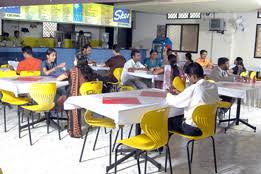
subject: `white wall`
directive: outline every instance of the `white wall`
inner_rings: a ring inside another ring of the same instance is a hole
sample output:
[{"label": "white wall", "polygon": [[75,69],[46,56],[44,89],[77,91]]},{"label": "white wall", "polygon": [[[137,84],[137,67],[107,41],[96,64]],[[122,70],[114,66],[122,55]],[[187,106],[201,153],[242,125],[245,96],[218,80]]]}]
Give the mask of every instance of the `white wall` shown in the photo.
[{"label": "white wall", "polygon": [[[198,52],[202,49],[206,49],[214,63],[216,63],[218,58],[224,56],[229,58],[233,60],[238,56],[244,57],[244,61],[247,66],[256,66],[261,65],[261,59],[254,58],[254,49],[256,29],[256,24],[261,21],[261,19],[257,19],[257,11],[246,13],[219,13],[215,14],[215,18],[224,18],[226,22],[226,30],[224,35],[219,33],[208,31],[209,21],[208,23],[210,17],[203,17],[202,19],[194,20],[167,20],[165,15],[161,15],[144,13],[137,13],[135,20],[135,28],[133,31],[133,47],[151,49],[152,42],[156,35],[157,25],[163,25],[173,23],[191,23],[200,24],[199,39],[199,43]],[[243,18],[246,22],[247,30],[244,32],[239,31],[235,31],[235,19],[240,16],[243,16]],[[199,54],[193,54],[194,60]],[[184,55],[181,53],[181,57]],[[233,63],[233,61],[230,62]]]}]

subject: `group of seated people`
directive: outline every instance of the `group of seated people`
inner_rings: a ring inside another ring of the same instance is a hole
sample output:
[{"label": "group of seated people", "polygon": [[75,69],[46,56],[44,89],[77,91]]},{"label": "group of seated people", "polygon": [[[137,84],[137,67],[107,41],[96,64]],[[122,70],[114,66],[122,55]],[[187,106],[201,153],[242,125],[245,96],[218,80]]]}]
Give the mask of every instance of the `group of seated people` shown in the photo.
[{"label": "group of seated people", "polygon": [[[172,71],[172,78],[179,76],[181,71],[185,72],[191,84],[192,84],[181,93],[177,92],[174,96],[175,90],[167,94],[167,102],[172,106],[185,109],[184,116],[178,117],[173,117],[170,121],[169,129],[180,131],[189,135],[200,135],[201,131],[194,126],[192,119],[192,113],[198,103],[205,103],[209,104],[217,102],[220,98],[226,101],[232,101],[232,99],[222,96],[218,96],[217,88],[215,84],[204,79],[204,68],[212,68],[209,78],[217,82],[220,81],[234,81],[232,74],[236,75],[245,70],[242,58],[237,58],[235,61],[236,66],[229,70],[229,59],[224,57],[218,59],[218,66],[213,68],[213,65],[211,63],[207,58],[207,51],[203,50],[200,51],[200,56],[194,64],[191,53],[186,53],[186,62],[183,68],[177,66],[177,55],[168,49],[163,61],[159,61],[157,51],[153,50],[150,53],[150,57],[144,60],[144,64],[141,63],[141,55],[139,50],[132,50],[131,57],[128,61],[120,54],[120,48],[116,45],[113,46],[113,56],[105,62],[105,66],[111,67],[108,73],[105,77],[102,77],[93,71],[89,64],[90,63],[96,63],[88,58],[91,53],[91,45],[86,45],[82,48],[81,52],[76,55],[74,61],[74,67],[70,70],[65,71],[65,62],[57,65],[56,62],[57,52],[52,48],[47,49],[46,54],[46,58],[43,62],[39,59],[33,57],[32,48],[28,46],[21,48],[25,59],[19,62],[17,69],[18,74],[22,71],[41,71],[41,75],[53,75],[57,77],[57,80],[69,80],[69,87],[66,92],[57,90],[57,93],[60,93],[57,99],[58,106],[62,107],[63,103],[68,96],[78,96],[80,86],[85,82],[97,80],[103,81],[106,85],[106,82],[115,82],[117,81],[112,72],[117,68],[123,68],[121,79],[121,84],[131,86],[136,89],[141,89],[148,88],[147,82],[139,78],[129,75],[128,72],[133,72],[137,70],[148,71],[154,74],[160,74],[164,72],[164,68],[163,65],[170,64]],[[79,112],[76,110],[68,113],[68,116],[70,124],[69,132],[72,137],[80,137],[80,129],[78,119]],[[186,121],[184,123],[184,117]]]}]

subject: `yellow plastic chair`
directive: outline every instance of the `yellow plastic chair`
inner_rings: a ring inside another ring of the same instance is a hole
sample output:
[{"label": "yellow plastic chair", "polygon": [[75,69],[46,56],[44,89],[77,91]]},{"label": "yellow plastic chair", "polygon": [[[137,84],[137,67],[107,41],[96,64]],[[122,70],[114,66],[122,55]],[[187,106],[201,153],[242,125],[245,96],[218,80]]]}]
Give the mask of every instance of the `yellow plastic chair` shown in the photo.
[{"label": "yellow plastic chair", "polygon": [[10,65],[8,64],[4,64],[0,66],[0,68],[10,68]]},{"label": "yellow plastic chair", "polygon": [[20,74],[20,76],[40,76],[41,72],[40,74],[40,71],[21,71]]},{"label": "yellow plastic chair", "polygon": [[[194,142],[200,140],[207,138],[211,138],[212,139],[214,158],[215,172],[217,173],[216,157],[215,146],[215,142],[214,137],[213,137],[215,133],[216,119],[217,104],[213,104],[211,105],[201,105],[197,106],[192,115],[193,122],[195,123],[197,127],[201,130],[202,134],[203,135],[197,136],[192,136],[186,135],[176,131],[170,131],[170,133],[178,135],[183,137],[189,139],[188,143],[187,144],[187,157],[189,169],[189,173],[191,174],[191,165],[193,157]],[[191,156],[190,153],[189,146],[191,142],[192,144]]]},{"label": "yellow plastic chair", "polygon": [[120,145],[124,145],[132,148],[137,149],[137,153],[135,153],[137,160],[138,170],[141,174],[140,169],[139,156],[143,153],[145,153],[145,172],[146,174],[147,160],[147,151],[150,151],[155,150],[161,147],[166,146],[166,152],[165,171],[166,173],[167,161],[167,156],[169,160],[170,170],[171,174],[172,174],[171,159],[170,152],[168,144],[168,117],[169,109],[167,108],[163,108],[161,109],[153,110],[148,112],[143,115],[141,122],[141,128],[144,133],[135,136],[130,138],[118,141],[120,144],[116,147],[115,154],[115,174],[116,174],[117,170],[117,156]]},{"label": "yellow plastic chair", "polygon": [[[32,84],[32,85],[29,92],[30,97],[37,103],[32,105],[27,106],[23,106],[21,107],[31,112],[30,113],[30,114],[27,118],[27,123],[29,134],[30,145],[32,145],[32,141],[31,134],[29,118],[29,116],[31,116],[33,117],[33,112],[38,113],[44,112],[47,120],[47,133],[49,133],[49,123],[50,125],[49,119],[49,115],[48,113],[53,109],[55,105],[54,100],[56,93],[56,83],[34,83],[36,84]],[[32,121],[31,125],[35,124]],[[58,128],[59,130],[59,125]]]},{"label": "yellow plastic chair", "polygon": [[[96,146],[96,145],[100,130],[101,127],[110,129],[114,129],[116,126],[113,120],[108,118],[94,118],[92,112],[87,110],[84,115],[84,120],[88,127],[83,144],[79,161],[80,162],[82,161],[82,157],[84,152],[86,140],[87,140],[88,133],[91,127],[98,127],[98,128],[94,144],[93,149],[94,151]],[[86,82],[81,85],[80,90],[80,94],[83,95],[98,94],[102,93],[102,91],[103,83],[100,81],[93,81],[91,82]],[[110,139],[110,146],[109,164],[111,164],[111,155],[112,147],[111,143],[112,135],[112,130],[109,131]]]},{"label": "yellow plastic chair", "polygon": [[121,80],[121,76],[123,69],[124,68],[116,68],[113,73],[114,76],[117,80],[117,82],[107,82],[112,85],[113,85],[113,90],[110,92],[114,92],[118,91],[119,85],[120,87]]},{"label": "yellow plastic chair", "polygon": [[250,80],[252,80],[256,77],[257,73],[253,71],[254,72],[251,72],[250,76]]},{"label": "yellow plastic chair", "polygon": [[[20,126],[20,106],[23,105],[24,105],[30,102],[30,99],[22,97],[15,97],[15,95],[11,92],[5,90],[1,90],[2,94],[2,98],[1,101],[3,105],[4,117],[4,131],[7,132],[6,123],[6,106],[9,105],[14,105],[18,106],[18,118],[19,128]],[[0,71],[0,78],[3,78],[16,77],[16,73],[17,72],[9,70],[11,71]],[[20,139],[20,135],[19,133],[19,137]]]},{"label": "yellow plastic chair", "polygon": [[131,86],[120,86],[119,89],[120,92],[127,91],[131,91],[135,89]]},{"label": "yellow plastic chair", "polygon": [[184,91],[185,87],[185,83],[181,78],[180,76],[176,76],[173,80],[172,84],[174,85],[172,86],[180,92]]},{"label": "yellow plastic chair", "polygon": [[0,174],[3,174],[1,167],[0,169]]},{"label": "yellow plastic chair", "polygon": [[6,78],[13,77],[17,76],[16,71],[10,70],[8,71],[0,71],[0,78]]},{"label": "yellow plastic chair", "polygon": [[240,75],[242,77],[246,77],[247,73],[245,72],[241,72]]}]

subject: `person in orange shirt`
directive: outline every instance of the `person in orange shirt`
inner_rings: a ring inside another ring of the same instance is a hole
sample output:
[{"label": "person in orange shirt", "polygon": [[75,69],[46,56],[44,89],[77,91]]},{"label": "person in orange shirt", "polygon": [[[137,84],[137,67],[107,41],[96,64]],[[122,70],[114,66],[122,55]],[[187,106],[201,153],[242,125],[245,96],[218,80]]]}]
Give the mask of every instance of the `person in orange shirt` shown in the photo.
[{"label": "person in orange shirt", "polygon": [[30,46],[26,46],[22,48],[22,52],[24,57],[24,60],[20,61],[17,67],[17,71],[16,69],[17,74],[20,74],[21,71],[40,71],[42,61],[40,59],[36,58],[35,58],[31,55],[33,54],[32,49]]},{"label": "person in orange shirt", "polygon": [[201,50],[200,53],[200,57],[197,59],[196,60],[197,63],[201,65],[203,69],[211,69],[213,68],[213,64],[212,63],[207,57],[207,51],[205,50]]}]

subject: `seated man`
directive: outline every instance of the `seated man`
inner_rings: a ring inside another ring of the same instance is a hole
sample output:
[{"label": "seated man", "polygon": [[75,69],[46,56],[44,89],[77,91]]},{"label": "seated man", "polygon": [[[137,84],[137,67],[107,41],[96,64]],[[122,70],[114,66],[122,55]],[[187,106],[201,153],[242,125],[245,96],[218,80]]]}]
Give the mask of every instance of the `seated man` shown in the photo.
[{"label": "seated man", "polygon": [[231,75],[228,74],[229,66],[229,59],[224,57],[218,59],[218,66],[213,69],[209,75],[209,79],[216,81],[214,82],[225,81],[230,81],[230,82],[234,81],[235,76]]},{"label": "seated man", "polygon": [[204,69],[212,69],[213,67],[212,63],[211,62],[207,57],[207,51],[205,50],[201,50],[200,52],[200,56],[197,60],[196,58],[196,62],[200,64],[203,68]]},{"label": "seated man", "polygon": [[19,75],[21,71],[40,71],[42,61],[39,59],[33,57],[32,54],[33,54],[32,49],[30,46],[26,46],[22,48],[22,52],[25,59],[19,62],[18,67],[17,65],[17,70],[16,70]]},{"label": "seated man", "polygon": [[117,45],[113,45],[112,51],[114,56],[109,59],[105,62],[105,65],[108,67],[110,67],[109,74],[108,72],[108,77],[107,81],[110,82],[117,82],[117,80],[114,76],[113,74],[115,69],[118,68],[123,68],[126,61],[124,57],[120,54],[120,47]]},{"label": "seated man", "polygon": [[136,89],[142,89],[147,88],[147,85],[143,82],[140,79],[140,78],[129,75],[128,72],[133,72],[136,70],[142,70],[146,71],[147,70],[144,65],[141,64],[140,61],[141,56],[139,50],[134,49],[131,53],[131,59],[127,61],[124,65],[124,66],[121,77],[121,83],[124,85],[131,86]]},{"label": "seated man", "polygon": [[[204,72],[201,66],[197,63],[192,63],[188,65],[185,73],[188,75],[189,81],[193,84],[184,90],[184,91],[177,95],[173,95],[168,92],[166,100],[168,104],[175,107],[180,108],[184,108],[184,116],[179,116],[173,117],[169,119],[169,130],[174,130],[190,136],[200,136],[202,133],[200,129],[196,127],[192,119],[192,114],[195,108],[200,104],[213,104],[219,101],[217,86],[213,83],[211,83],[204,79]],[[184,120],[185,117],[185,122]]]}]

